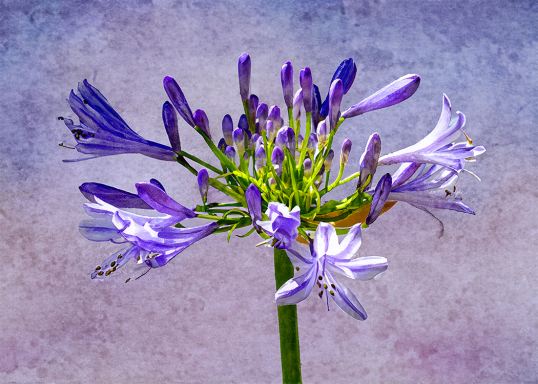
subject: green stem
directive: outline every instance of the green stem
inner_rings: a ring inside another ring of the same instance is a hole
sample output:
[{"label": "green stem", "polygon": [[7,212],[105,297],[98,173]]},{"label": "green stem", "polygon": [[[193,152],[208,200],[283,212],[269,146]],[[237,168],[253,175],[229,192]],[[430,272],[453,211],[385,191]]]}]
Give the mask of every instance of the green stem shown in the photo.
[{"label": "green stem", "polygon": [[[302,383],[301,373],[300,352],[296,305],[277,306],[278,314],[279,328],[282,371],[282,379],[283,383]],[[286,254],[286,251],[274,248],[275,281],[277,290],[286,282],[293,277],[293,266]]]},{"label": "green stem", "polygon": [[186,152],[182,151],[180,151],[176,152],[180,155],[190,159],[201,165],[214,172],[220,175],[224,174],[223,173],[222,171],[198,158]]}]

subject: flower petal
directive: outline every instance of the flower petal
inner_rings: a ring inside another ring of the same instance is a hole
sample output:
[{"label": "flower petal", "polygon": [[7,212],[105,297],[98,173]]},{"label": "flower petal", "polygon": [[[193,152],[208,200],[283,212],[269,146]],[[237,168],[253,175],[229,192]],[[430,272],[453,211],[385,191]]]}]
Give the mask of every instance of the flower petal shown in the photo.
[{"label": "flower petal", "polygon": [[377,256],[369,256],[365,257],[361,257],[350,260],[328,257],[327,262],[331,271],[339,273],[349,278],[366,281],[373,278],[380,273],[385,271],[388,267],[388,262],[386,258]]},{"label": "flower petal", "polygon": [[300,245],[297,241],[293,241],[291,247],[286,250],[288,256],[294,267],[305,268],[310,268],[314,261],[313,257],[310,252],[306,250],[302,247]]},{"label": "flower petal", "polygon": [[275,298],[277,305],[290,305],[299,303],[308,297],[315,284],[318,271],[318,263],[314,263],[307,272],[295,278],[290,279],[284,284],[280,288],[275,294]]},{"label": "flower petal", "polygon": [[103,218],[97,219],[84,219],[79,222],[79,232],[90,241],[102,242],[103,241],[111,241],[117,243],[122,242],[123,238],[119,230],[113,225],[111,216]]},{"label": "flower petal", "polygon": [[350,229],[348,233],[344,239],[334,251],[335,252],[327,252],[327,255],[332,256],[336,258],[343,259],[349,259],[355,255],[358,251],[361,245],[361,223],[353,225]]},{"label": "flower petal", "polygon": [[316,252],[318,257],[322,257],[326,254],[330,254],[337,253],[339,246],[338,237],[335,229],[331,224],[327,223],[320,223],[316,231],[314,239],[314,248]]},{"label": "flower petal", "polygon": [[380,179],[376,187],[374,194],[372,198],[371,207],[369,214],[365,222],[367,225],[371,225],[379,216],[388,197],[390,193],[392,181],[391,177],[389,173],[387,173]]},{"label": "flower petal", "polygon": [[161,189],[150,183],[137,183],[136,186],[139,195],[146,203],[159,212],[175,216],[181,216],[191,218],[196,217],[196,213],[193,211],[183,206],[174,200],[163,191]]},{"label": "flower petal", "polygon": [[261,194],[257,187],[252,183],[245,192],[245,196],[247,204],[252,221],[254,227],[259,231],[260,229],[259,224],[258,226],[257,221],[262,219]]},{"label": "flower petal", "polygon": [[111,255],[106,259],[93,271],[91,275],[91,279],[103,279],[108,276],[127,263],[131,259],[138,256],[140,253],[140,248],[133,245],[129,245],[128,247],[124,248],[118,252],[116,252]]},{"label": "flower petal", "polygon": [[456,211],[475,215],[474,211],[460,201],[449,199],[426,192],[408,192],[406,193],[390,193],[388,199],[394,201],[403,201],[415,206],[427,209],[431,208],[455,210]]},{"label": "flower petal", "polygon": [[166,132],[170,141],[172,149],[176,152],[181,150],[181,144],[178,129],[178,119],[174,108],[167,100],[163,105],[162,116]]},{"label": "flower petal", "polygon": [[334,294],[330,294],[331,297],[342,310],[349,315],[358,320],[366,320],[367,316],[366,312],[363,307],[355,296],[344,284],[340,282],[330,274],[330,272],[326,270],[325,275],[329,283],[330,284],[334,284],[335,286],[332,290]]},{"label": "flower petal", "polygon": [[166,76],[163,81],[164,88],[170,100],[180,115],[187,123],[193,127],[197,124],[195,124],[192,112],[184,95],[181,89],[176,81],[172,77]]},{"label": "flower petal", "polygon": [[79,188],[80,192],[90,201],[96,203],[95,197],[117,208],[126,208],[149,209],[153,209],[149,205],[142,200],[139,196],[122,190],[98,183],[84,183]]}]

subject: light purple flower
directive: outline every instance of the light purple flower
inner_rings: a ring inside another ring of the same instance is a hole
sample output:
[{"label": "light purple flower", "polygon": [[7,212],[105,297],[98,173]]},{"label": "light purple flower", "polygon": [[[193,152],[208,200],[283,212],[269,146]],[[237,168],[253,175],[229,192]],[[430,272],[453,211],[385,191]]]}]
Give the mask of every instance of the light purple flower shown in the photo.
[{"label": "light purple flower", "polygon": [[280,110],[278,106],[272,106],[269,108],[268,115],[268,120],[272,121],[275,129],[277,131],[281,128],[282,124],[281,123],[281,117]]},{"label": "light purple flower", "polygon": [[293,67],[289,61],[282,66],[281,73],[281,81],[283,90],[284,98],[287,108],[293,107]]},{"label": "light purple flower", "polygon": [[361,157],[360,162],[360,173],[359,180],[357,185],[357,189],[363,189],[367,190],[371,184],[374,175],[376,171],[381,150],[381,141],[379,136],[377,133],[373,133],[369,138],[364,152]]},{"label": "light purple flower", "polygon": [[249,95],[251,74],[251,62],[250,57],[247,53],[243,53],[239,58],[238,63],[238,72],[240,92],[241,97],[242,101],[249,99]]},{"label": "light purple flower", "polygon": [[327,120],[323,120],[319,122],[317,129],[318,141],[320,146],[324,145],[327,141],[329,132],[328,133]]},{"label": "light purple flower", "polygon": [[245,132],[242,128],[238,128],[233,131],[233,139],[238,152],[241,153],[245,151],[245,142],[244,135],[245,137]]},{"label": "light purple flower", "polygon": [[266,214],[270,220],[266,221],[258,221],[257,224],[270,236],[279,241],[275,245],[277,248],[284,249],[291,247],[292,241],[296,239],[298,235],[298,228],[301,222],[300,215],[300,208],[297,206],[290,211],[286,205],[275,202],[270,202]]},{"label": "light purple flower", "polygon": [[263,145],[260,145],[256,151],[255,152],[255,160],[265,160],[266,158],[266,154],[265,149]]},{"label": "light purple flower", "polygon": [[[121,154],[136,153],[161,160],[172,161],[177,156],[172,148],[143,138],[132,130],[127,124],[111,106],[106,98],[85,80],[77,86],[81,97],[71,91],[68,101],[72,110],[78,117],[81,125],[75,125],[72,119],[64,119],[64,123],[72,132],[77,142],[76,148],[79,153],[91,155],[90,157],[72,160],[64,160],[64,162],[80,161],[98,157]],[[174,128],[166,124],[173,124],[168,114],[162,113],[167,130]]]},{"label": "light purple flower", "polygon": [[416,75],[407,75],[398,79],[355,105],[351,107],[342,114],[342,117],[347,118],[353,117],[371,111],[388,107],[400,103],[413,95],[418,88],[420,83],[420,76]]},{"label": "light purple flower", "polygon": [[264,129],[266,120],[267,120],[268,114],[268,108],[267,104],[263,103],[261,103],[258,107],[256,111],[256,117],[258,121],[256,123],[256,132],[260,134],[260,131]]},{"label": "light purple flower", "polygon": [[285,159],[285,155],[281,148],[280,149],[277,145],[275,147],[272,154],[271,161],[273,165],[278,176],[280,177],[282,173],[282,169],[284,160]]},{"label": "light purple flower", "polygon": [[235,148],[232,146],[227,146],[224,153],[225,153],[225,155],[228,159],[233,160],[235,159],[236,153]]},{"label": "light purple flower", "polygon": [[354,225],[340,244],[334,226],[327,223],[319,223],[314,239],[311,243],[309,252],[302,248],[297,241],[293,241],[291,247],[287,248],[288,257],[300,275],[287,281],[275,294],[277,305],[289,305],[296,304],[307,298],[317,284],[318,294],[321,299],[325,293],[328,307],[328,296],[330,296],[343,311],[357,320],[366,320],[367,314],[363,307],[352,292],[341,282],[336,278],[337,274],[359,280],[369,280],[387,269],[388,263],[387,258],[375,256],[352,258],[359,250],[361,243],[361,231],[360,224]]},{"label": "light purple flower", "polygon": [[460,136],[465,123],[465,118],[464,114],[458,111],[458,116],[451,120],[451,106],[448,97],[444,94],[442,112],[439,120],[434,130],[423,139],[416,144],[388,155],[382,156],[379,160],[379,165],[384,165],[409,162],[438,164],[459,171],[463,169],[466,159],[475,157],[486,151],[483,146],[471,146],[468,142],[464,142],[453,144]]},{"label": "light purple flower", "polygon": [[[144,262],[148,268],[155,268],[163,266],[190,245],[214,232],[219,226],[213,222],[202,226],[191,228],[184,228],[170,227],[187,218],[197,217],[194,212],[178,203],[167,195],[159,186],[152,183],[140,183],[136,185],[139,198],[152,208],[166,215],[158,217],[147,217],[128,212],[105,202],[99,198],[99,194],[93,195],[93,201],[97,203],[84,205],[85,211],[92,219],[83,220],[79,225],[79,231],[87,238],[92,241],[110,241],[114,243],[128,243],[127,247],[109,257],[94,270],[91,277],[100,279],[108,276],[126,263],[129,259],[135,259],[139,264]],[[131,201],[133,197],[127,197],[127,192],[122,191],[124,196]],[[116,203],[121,199],[121,194],[116,194]]]},{"label": "light purple flower", "polygon": [[207,195],[209,186],[209,178],[208,171],[204,168],[202,168],[198,173],[197,178],[200,194],[203,201],[205,203],[207,199]]}]

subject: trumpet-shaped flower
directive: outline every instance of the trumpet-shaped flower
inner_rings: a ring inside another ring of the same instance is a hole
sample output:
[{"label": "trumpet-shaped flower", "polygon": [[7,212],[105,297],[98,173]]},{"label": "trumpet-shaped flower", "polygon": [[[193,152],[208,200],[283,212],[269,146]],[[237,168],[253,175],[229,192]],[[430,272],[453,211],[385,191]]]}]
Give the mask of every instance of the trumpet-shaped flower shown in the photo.
[{"label": "trumpet-shaped flower", "polygon": [[300,207],[295,207],[290,211],[286,205],[275,202],[270,202],[266,214],[270,220],[266,221],[258,221],[257,224],[270,236],[278,241],[277,248],[284,249],[291,247],[292,241],[296,239],[298,235],[298,228],[301,222],[300,215]]},{"label": "trumpet-shaped flower", "polygon": [[[71,91],[68,101],[72,110],[78,117],[81,125],[77,125],[70,119],[64,119],[64,123],[72,132],[77,142],[76,148],[78,152],[93,156],[85,158],[72,160],[63,160],[67,162],[85,160],[98,157],[120,154],[137,153],[161,160],[172,161],[177,156],[172,148],[167,146],[144,139],[130,128],[127,124],[111,106],[106,98],[94,87],[85,80],[77,86],[80,96]],[[171,116],[163,110],[163,119],[171,141],[180,149],[179,138],[177,131],[177,125],[175,126],[176,132],[172,132],[174,128]]]},{"label": "trumpet-shaped flower", "polygon": [[[151,268],[157,268],[165,265],[178,254],[195,242],[209,235],[217,229],[218,225],[214,222],[197,227],[189,228],[170,227],[188,218],[196,217],[196,213],[178,203],[170,197],[157,185],[153,183],[140,183],[136,185],[139,198],[152,208],[166,215],[158,217],[147,217],[125,211],[100,199],[100,193],[91,195],[86,187],[86,195],[93,196],[91,200],[97,203],[83,205],[84,209],[91,219],[83,220],[79,225],[80,232],[91,241],[110,241],[114,243],[130,243],[127,247],[105,259],[92,273],[91,278],[105,278],[122,266],[130,259],[135,259],[139,263],[144,263]],[[130,201],[134,200],[127,191],[116,190],[115,194],[116,202],[120,206],[122,195]],[[102,187],[92,189],[99,192]]]},{"label": "trumpet-shaped flower", "polygon": [[458,111],[458,116],[451,120],[451,105],[448,97],[444,94],[442,111],[438,122],[433,131],[416,144],[388,155],[382,156],[379,160],[379,165],[384,165],[409,162],[438,164],[452,169],[459,172],[463,169],[466,159],[475,157],[486,151],[483,146],[471,146],[471,141],[458,143],[454,143],[460,136],[466,120],[464,114]]},{"label": "trumpet-shaped flower", "polygon": [[366,320],[367,314],[363,307],[352,292],[341,282],[335,277],[339,274],[353,279],[364,280],[369,280],[388,268],[387,258],[375,256],[352,258],[358,251],[361,244],[361,231],[360,224],[354,225],[340,244],[334,226],[327,223],[319,223],[313,242],[311,240],[309,252],[302,248],[296,240],[292,242],[291,247],[287,249],[288,256],[297,271],[305,271],[298,276],[287,281],[275,294],[277,305],[285,305],[296,304],[307,298],[313,289],[317,286],[319,298],[330,296],[343,311],[358,320]]}]

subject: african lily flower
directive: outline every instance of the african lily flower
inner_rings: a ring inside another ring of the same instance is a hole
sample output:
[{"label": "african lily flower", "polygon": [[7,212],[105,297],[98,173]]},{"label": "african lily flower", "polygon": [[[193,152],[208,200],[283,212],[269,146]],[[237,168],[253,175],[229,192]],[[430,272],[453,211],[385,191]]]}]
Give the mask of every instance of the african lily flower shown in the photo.
[{"label": "african lily flower", "polygon": [[[92,273],[92,278],[105,278],[127,263],[131,259],[135,259],[139,264],[143,263],[150,268],[157,268],[165,265],[178,254],[195,242],[207,236],[217,229],[218,225],[213,222],[198,227],[188,228],[180,228],[173,226],[187,218],[196,217],[196,213],[178,203],[167,195],[165,191],[155,182],[136,184],[139,201],[130,193],[100,184],[88,183],[81,186],[81,190],[88,199],[96,203],[84,205],[85,211],[92,219],[83,220],[79,225],[80,232],[91,241],[110,241],[114,243],[125,243],[130,244],[106,259]],[[166,215],[158,217],[149,217],[127,212],[101,199],[102,197],[118,206],[144,208],[142,202],[151,208]]]},{"label": "african lily flower", "polygon": [[137,153],[160,160],[173,161],[177,154],[173,151],[181,149],[177,132],[177,120],[175,120],[175,112],[167,102],[163,107],[163,117],[166,129],[172,144],[173,148],[144,139],[130,128],[117,112],[113,109],[105,97],[94,87],[85,80],[77,86],[80,96],[71,91],[68,101],[73,112],[78,116],[80,122],[78,126],[70,119],[59,117],[72,132],[77,143],[75,147],[78,152],[92,156],[86,158],[71,160],[63,160],[67,162],[85,160],[98,157],[120,154]]},{"label": "african lily flower", "polygon": [[463,113],[457,112],[458,116],[451,120],[451,106],[450,101],[446,95],[443,95],[443,106],[440,118],[434,130],[416,144],[388,155],[382,156],[379,160],[379,165],[384,165],[409,162],[438,164],[452,169],[459,172],[463,169],[466,159],[475,157],[486,151],[483,146],[471,146],[472,142],[468,139],[467,142],[454,143],[462,134],[466,119]]},{"label": "african lily flower", "polygon": [[375,256],[352,258],[358,251],[361,244],[361,231],[360,224],[353,226],[340,244],[334,226],[327,223],[321,223],[318,227],[313,241],[311,241],[309,252],[302,248],[298,242],[293,241],[291,247],[287,250],[288,256],[296,270],[303,273],[297,277],[291,279],[282,286],[275,294],[277,305],[297,304],[307,298],[313,289],[317,286],[319,297],[330,296],[343,311],[357,320],[366,320],[367,316],[366,312],[355,296],[336,276],[339,274],[353,279],[368,280],[387,269],[388,263],[387,258]]}]

